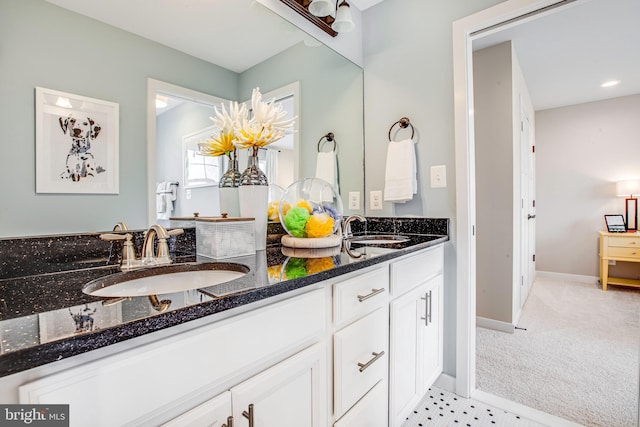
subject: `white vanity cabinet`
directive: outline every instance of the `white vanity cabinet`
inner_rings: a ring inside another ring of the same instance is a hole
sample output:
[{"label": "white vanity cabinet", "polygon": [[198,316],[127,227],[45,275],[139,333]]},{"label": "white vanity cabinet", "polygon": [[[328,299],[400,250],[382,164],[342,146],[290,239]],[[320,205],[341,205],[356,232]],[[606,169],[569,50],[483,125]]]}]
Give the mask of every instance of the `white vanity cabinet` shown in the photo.
[{"label": "white vanity cabinet", "polygon": [[389,426],[400,426],[408,414],[421,399],[442,371],[443,363],[443,246],[439,246],[391,264],[391,282],[392,296],[390,310]]},{"label": "white vanity cabinet", "polygon": [[163,425],[165,427],[200,427],[204,426],[219,427],[274,426],[319,427],[326,426],[326,380],[326,352],[323,344],[317,344],[305,350],[253,377]]},{"label": "white vanity cabinet", "polygon": [[[158,425],[209,399],[231,389],[235,406],[236,399],[247,402],[243,410],[251,403],[265,414],[281,409],[267,409],[273,402],[269,396],[292,396],[300,393],[300,399],[308,401],[301,391],[310,380],[320,390],[326,390],[326,374],[319,373],[325,369],[326,351],[314,349],[306,353],[302,350],[322,341],[326,330],[326,290],[324,287],[297,296],[243,313],[199,328],[56,373],[23,385],[19,387],[20,403],[69,403],[71,426],[85,426]],[[306,389],[314,394],[314,413],[326,414],[326,392]],[[322,417],[309,426],[322,426]],[[242,425],[234,415],[234,425]],[[232,413],[243,412],[234,406]],[[222,413],[216,418],[227,419]]]}]

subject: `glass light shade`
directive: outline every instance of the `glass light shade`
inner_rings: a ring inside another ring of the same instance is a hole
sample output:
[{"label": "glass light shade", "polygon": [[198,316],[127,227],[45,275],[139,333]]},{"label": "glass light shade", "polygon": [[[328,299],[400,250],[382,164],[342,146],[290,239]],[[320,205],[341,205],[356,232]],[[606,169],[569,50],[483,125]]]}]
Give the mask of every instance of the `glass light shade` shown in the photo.
[{"label": "glass light shade", "polygon": [[355,25],[352,19],[351,15],[350,6],[344,0],[339,6],[336,14],[336,18],[332,25],[332,29],[339,33],[349,32],[354,29]]},{"label": "glass light shade", "polygon": [[331,15],[333,16],[335,12],[335,1],[329,0],[313,0],[308,7],[309,12],[313,15],[319,17],[325,17]]},{"label": "glass light shade", "polygon": [[616,187],[616,193],[618,197],[628,197],[634,195],[640,195],[640,180],[626,180],[617,182]]}]

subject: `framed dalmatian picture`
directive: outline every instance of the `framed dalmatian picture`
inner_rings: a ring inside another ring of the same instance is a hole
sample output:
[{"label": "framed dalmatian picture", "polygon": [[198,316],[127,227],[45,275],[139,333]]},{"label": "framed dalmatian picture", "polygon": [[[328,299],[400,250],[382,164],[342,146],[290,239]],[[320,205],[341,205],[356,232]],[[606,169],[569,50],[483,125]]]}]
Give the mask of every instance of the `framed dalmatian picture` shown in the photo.
[{"label": "framed dalmatian picture", "polygon": [[119,104],[111,102],[40,87],[35,88],[36,124],[36,193],[116,194],[119,192],[119,150]]}]

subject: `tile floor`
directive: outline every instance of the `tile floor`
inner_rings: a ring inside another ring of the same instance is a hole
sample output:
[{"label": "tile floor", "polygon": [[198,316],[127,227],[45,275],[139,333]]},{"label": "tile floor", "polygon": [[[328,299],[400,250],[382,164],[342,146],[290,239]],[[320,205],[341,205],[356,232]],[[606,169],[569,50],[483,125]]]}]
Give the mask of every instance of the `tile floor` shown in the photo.
[{"label": "tile floor", "polygon": [[490,427],[494,426],[517,427],[540,427],[540,424],[505,411],[471,399],[465,399],[433,386],[412,413],[402,425],[402,427],[443,426]]}]

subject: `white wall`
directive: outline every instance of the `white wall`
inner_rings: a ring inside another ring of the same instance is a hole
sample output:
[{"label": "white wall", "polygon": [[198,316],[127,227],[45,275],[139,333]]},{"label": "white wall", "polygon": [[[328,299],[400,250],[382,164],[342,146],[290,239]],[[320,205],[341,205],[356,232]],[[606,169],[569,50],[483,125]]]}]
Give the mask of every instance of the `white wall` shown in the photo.
[{"label": "white wall", "polygon": [[[403,116],[408,116],[416,129],[417,151],[419,175],[419,195],[411,202],[393,207],[387,202],[382,211],[367,211],[367,215],[412,215],[451,218],[451,225],[455,225],[455,194],[452,23],[456,20],[501,2],[496,0],[452,1],[415,0],[387,0],[363,11],[364,35],[365,139],[365,190],[383,190],[388,128]],[[454,242],[445,245],[445,372],[455,376],[456,263]],[[429,184],[429,168],[433,165],[447,165],[447,188],[430,189]],[[451,238],[455,240],[455,228]],[[368,193],[365,199],[368,207]]]},{"label": "white wall", "polygon": [[537,270],[579,275],[598,276],[598,232],[605,227],[603,214],[624,213],[624,199],[615,197],[615,182],[623,179],[640,178],[640,94],[619,98],[536,112],[537,231],[536,258]]}]

